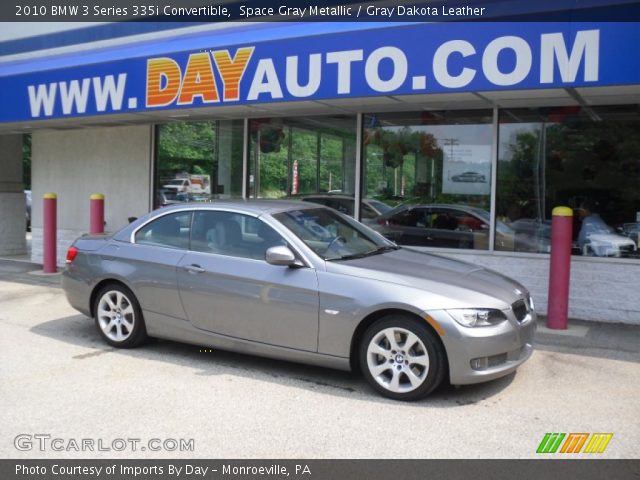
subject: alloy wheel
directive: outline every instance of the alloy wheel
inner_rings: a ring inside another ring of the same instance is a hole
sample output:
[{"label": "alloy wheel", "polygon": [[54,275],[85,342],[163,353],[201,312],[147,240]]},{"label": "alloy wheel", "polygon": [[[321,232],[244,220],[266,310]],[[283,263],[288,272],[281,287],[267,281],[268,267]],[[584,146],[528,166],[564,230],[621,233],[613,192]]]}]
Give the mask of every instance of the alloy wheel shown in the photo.
[{"label": "alloy wheel", "polygon": [[134,329],[136,320],[135,310],[131,301],[125,294],[117,290],[111,290],[106,292],[102,295],[98,304],[97,315],[97,320],[102,331],[106,337],[115,342],[122,342],[128,339],[131,335]]},{"label": "alloy wheel", "polygon": [[427,378],[430,362],[427,350],[422,340],[415,334],[405,328],[385,328],[374,335],[368,345],[366,359],[368,368],[371,375],[380,386],[393,393],[407,393],[419,388]]}]

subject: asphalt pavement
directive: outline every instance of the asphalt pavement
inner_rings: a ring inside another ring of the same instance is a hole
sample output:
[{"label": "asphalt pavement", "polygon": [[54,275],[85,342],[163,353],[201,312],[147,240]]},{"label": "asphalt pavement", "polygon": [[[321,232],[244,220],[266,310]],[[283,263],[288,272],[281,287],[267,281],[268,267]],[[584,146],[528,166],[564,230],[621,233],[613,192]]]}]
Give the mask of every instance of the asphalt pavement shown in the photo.
[{"label": "asphalt pavement", "polygon": [[[614,434],[601,458],[638,458],[640,454],[640,326],[571,321],[569,332],[558,333],[539,329],[535,354],[516,373],[490,383],[456,388],[444,385],[428,398],[416,403],[403,403],[380,398],[355,374],[253,357],[167,341],[155,341],[134,350],[116,350],[102,342],[91,320],[70,308],[59,285],[59,275],[47,276],[30,273],[40,267],[26,262],[0,261],[0,457],[9,458],[536,458],[536,450],[546,432],[606,432]],[[170,450],[182,440],[186,450]],[[129,446],[120,452],[120,440]]]}]

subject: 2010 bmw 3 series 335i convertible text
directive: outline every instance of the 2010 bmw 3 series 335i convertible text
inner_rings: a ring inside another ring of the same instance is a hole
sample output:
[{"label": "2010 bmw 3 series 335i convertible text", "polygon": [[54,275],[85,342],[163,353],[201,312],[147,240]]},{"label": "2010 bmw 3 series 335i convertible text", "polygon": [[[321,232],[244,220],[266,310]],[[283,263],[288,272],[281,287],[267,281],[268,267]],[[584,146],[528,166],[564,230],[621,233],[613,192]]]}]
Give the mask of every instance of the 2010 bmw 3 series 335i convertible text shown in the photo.
[{"label": "2010 bmw 3 series 335i convertible text", "polygon": [[304,202],[255,200],[176,205],[151,212],[111,236],[81,236],[69,249],[62,283],[71,306],[94,319],[101,336],[112,346],[126,348],[138,346],[149,336],[345,370],[359,369],[372,387],[385,396],[400,400],[416,400],[429,394],[444,380],[456,385],[488,381],[509,374],[530,357],[536,325],[533,302],[527,290],[513,280],[483,268],[395,245],[373,230],[334,210]]}]

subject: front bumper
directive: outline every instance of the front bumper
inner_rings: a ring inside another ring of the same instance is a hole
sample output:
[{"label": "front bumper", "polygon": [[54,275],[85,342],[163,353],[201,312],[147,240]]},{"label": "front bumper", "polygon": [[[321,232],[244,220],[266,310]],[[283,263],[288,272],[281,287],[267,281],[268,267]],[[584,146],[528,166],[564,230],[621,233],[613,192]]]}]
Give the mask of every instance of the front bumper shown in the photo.
[{"label": "front bumper", "polygon": [[502,377],[514,371],[532,355],[537,320],[535,312],[530,312],[522,322],[517,321],[512,311],[505,311],[508,320],[498,325],[485,327],[465,327],[455,322],[445,310],[426,311],[443,329],[445,334],[440,337],[447,353],[449,365],[450,383],[456,385],[479,383]]}]

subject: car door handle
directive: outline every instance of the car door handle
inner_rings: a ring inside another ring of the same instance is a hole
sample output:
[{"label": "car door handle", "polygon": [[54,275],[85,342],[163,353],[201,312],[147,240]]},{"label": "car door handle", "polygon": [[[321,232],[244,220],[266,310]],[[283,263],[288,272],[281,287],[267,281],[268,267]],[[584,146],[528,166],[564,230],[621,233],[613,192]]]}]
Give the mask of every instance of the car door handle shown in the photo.
[{"label": "car door handle", "polygon": [[192,264],[184,267],[189,273],[201,273],[205,272],[205,269],[196,264]]}]

